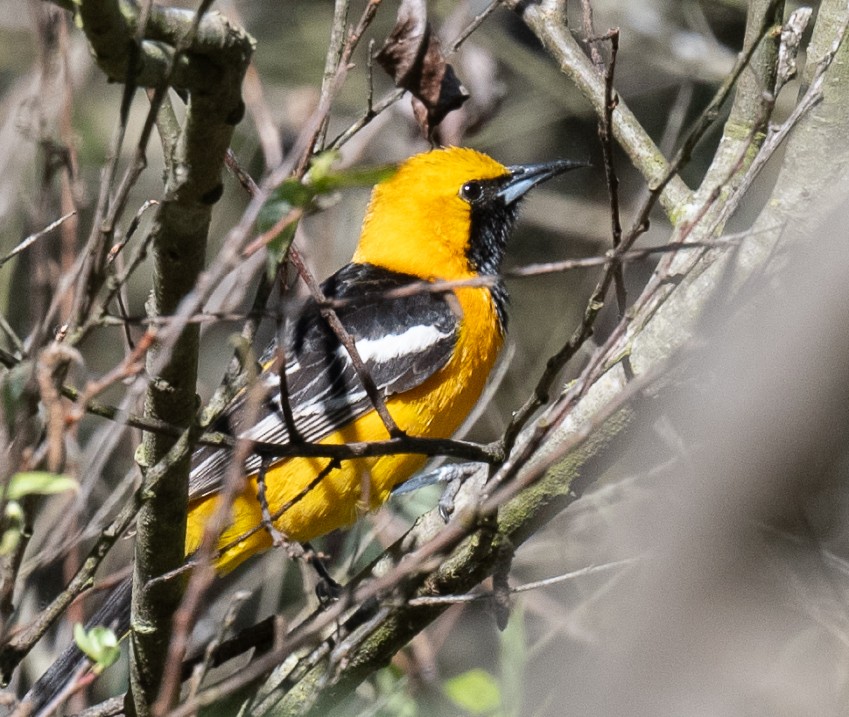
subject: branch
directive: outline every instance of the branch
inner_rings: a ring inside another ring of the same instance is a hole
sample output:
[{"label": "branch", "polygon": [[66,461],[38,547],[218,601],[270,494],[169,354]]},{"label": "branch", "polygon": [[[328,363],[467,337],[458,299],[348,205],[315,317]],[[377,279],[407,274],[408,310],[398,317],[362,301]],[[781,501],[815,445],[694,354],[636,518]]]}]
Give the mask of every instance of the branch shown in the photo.
[{"label": "branch", "polygon": [[[171,315],[195,287],[203,267],[212,206],[222,194],[221,173],[235,124],[241,119],[244,107],[239,91],[250,54],[246,50],[234,63],[222,36],[218,58],[208,57],[217,85],[191,88],[184,123],[177,139],[165,191],[153,228],[154,290],[147,309],[151,316]],[[139,511],[135,549],[132,624],[131,687],[137,715],[147,715],[158,692],[171,634],[171,619],[181,599],[182,586],[179,581],[167,581],[148,587],[149,581],[180,566],[184,559],[185,534],[190,456],[174,463]],[[146,415],[188,428],[195,419],[199,325],[188,325],[174,344],[168,364],[157,374],[155,355],[149,357],[148,369],[153,378],[145,399]],[[139,454],[141,467],[157,464],[173,446],[173,440],[156,433],[146,433]]]},{"label": "branch", "polygon": [[[83,0],[75,6],[76,19],[86,34],[99,65],[109,79],[126,83],[128,89],[138,85],[153,88],[152,111],[155,115],[168,86],[186,91],[188,97],[185,120],[178,133],[166,143],[167,175],[163,198],[158,207],[151,232],[153,238],[154,286],[147,310],[153,317],[174,314],[185,296],[194,289],[204,265],[206,242],[212,208],[223,192],[221,173],[233,130],[245,111],[240,86],[253,49],[251,37],[217,13],[193,13],[149,4],[142,9],[133,1],[120,4],[114,0]],[[158,690],[170,632],[171,617],[180,600],[181,584],[175,581],[146,586],[154,578],[179,567],[184,559],[189,453],[171,462],[149,491],[138,514],[133,586],[131,685],[136,714],[145,716]],[[172,346],[152,350],[148,356],[148,370],[152,377],[145,401],[145,417],[185,429],[194,422],[199,326],[189,324],[175,338]],[[178,441],[160,432],[146,432],[138,456],[143,470],[161,463]]]},{"label": "branch", "polygon": [[[566,26],[563,5],[557,0],[542,0],[538,2],[527,2],[523,0],[506,0],[505,5],[518,13],[559,65],[561,70],[575,85],[590,102],[598,115],[603,116],[605,112],[605,79],[585,54]],[[613,134],[651,187],[668,172],[668,162],[620,97],[612,119]],[[672,178],[660,197],[660,202],[668,214],[673,214],[689,195],[689,190],[678,176]]]}]

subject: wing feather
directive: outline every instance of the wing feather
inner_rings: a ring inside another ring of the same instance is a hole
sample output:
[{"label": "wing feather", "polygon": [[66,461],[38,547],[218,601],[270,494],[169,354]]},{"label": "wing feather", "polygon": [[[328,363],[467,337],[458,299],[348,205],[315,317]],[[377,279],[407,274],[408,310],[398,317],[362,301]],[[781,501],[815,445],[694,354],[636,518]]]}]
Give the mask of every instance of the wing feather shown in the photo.
[{"label": "wing feather", "polygon": [[[448,302],[441,295],[427,292],[391,299],[381,296],[387,291],[420,281],[416,277],[389,271],[369,264],[349,264],[323,283],[322,289],[328,298],[357,300],[336,310],[340,320],[354,340],[361,357],[377,387],[385,397],[397,394],[420,385],[448,362],[456,343],[459,322]],[[285,338],[287,363],[286,367],[290,406],[299,432],[309,442],[320,441],[342,426],[373,409],[346,351],[326,324],[314,302],[307,303],[290,323],[291,329]],[[244,394],[238,396],[228,408],[217,427],[234,435],[261,442],[283,444],[289,440],[280,400],[278,376],[267,370],[259,377],[267,391],[260,417],[252,427],[241,425],[240,417],[245,400]],[[230,450],[201,447],[194,453],[190,487],[190,499],[198,499],[219,490],[232,457]],[[258,471],[260,460],[255,454],[245,462],[248,472]],[[271,345],[260,361],[267,368],[272,362],[275,348]]]}]

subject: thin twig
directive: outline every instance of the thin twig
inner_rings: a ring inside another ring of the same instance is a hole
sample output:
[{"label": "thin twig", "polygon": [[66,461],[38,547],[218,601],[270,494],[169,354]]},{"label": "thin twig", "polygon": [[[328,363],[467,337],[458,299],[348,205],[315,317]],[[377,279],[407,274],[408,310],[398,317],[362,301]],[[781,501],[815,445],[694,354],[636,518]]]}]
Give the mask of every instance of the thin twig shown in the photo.
[{"label": "thin twig", "polygon": [[267,499],[266,492],[267,487],[266,482],[266,475],[270,462],[268,458],[262,458],[256,478],[257,484],[257,500],[260,506],[262,519],[261,520],[261,526],[269,535],[272,542],[272,546],[276,548],[282,546],[285,540],[279,530],[275,527]]},{"label": "thin twig", "polygon": [[[339,65],[341,63],[345,44],[345,33],[350,5],[350,0],[335,0],[330,38],[327,49],[320,93],[322,95],[332,92]],[[314,146],[322,147],[325,140],[329,117],[325,117],[315,138]]]},{"label": "thin twig", "polygon": [[141,218],[145,211],[152,207],[159,205],[159,201],[151,199],[145,201],[136,213],[130,223],[122,239],[111,248],[107,255],[107,263],[112,263],[132,238],[140,223]]},{"label": "thin twig", "polygon": [[[22,357],[26,355],[26,349],[23,342],[14,330],[4,315],[0,312],[0,329],[6,336],[14,348],[19,354]],[[13,356],[11,364],[4,362],[8,369],[19,362]]]},{"label": "thin twig", "polygon": [[492,0],[479,14],[475,16],[448,47],[444,55],[449,56],[457,52],[461,46],[483,23],[498,7],[502,4],[503,0]]},{"label": "thin twig", "polygon": [[[243,92],[247,108],[254,122],[267,167],[271,168],[279,166],[282,162],[284,155],[280,133],[265,97],[262,82],[255,65],[251,64],[246,73]],[[231,6],[227,11],[235,11],[237,7]]]},{"label": "thin twig", "polygon": [[[619,100],[613,88],[615,68],[619,44],[619,28],[610,30],[602,39],[610,40],[610,61],[604,71],[605,83],[605,110],[600,116],[598,130],[603,152],[605,172],[609,194],[612,242],[614,250],[618,249],[622,239],[622,228],[620,216],[619,187],[619,180],[615,169],[612,124],[613,113]],[[623,265],[614,266],[614,283],[620,320],[624,316],[627,306],[627,297]],[[594,41],[591,46],[595,48]]]},{"label": "thin twig", "polygon": [[360,356],[353,339],[338,317],[334,309],[328,307],[326,298],[319,284],[308,270],[296,249],[291,246],[289,254],[289,259],[307,286],[311,295],[319,307],[320,313],[350,357],[354,370],[373,406],[380,417],[389,435],[394,438],[405,435],[404,431],[397,425],[388,410],[383,396],[378,389],[368,369],[365,365]]},{"label": "thin twig", "polygon": [[584,40],[587,45],[590,58],[597,72],[602,75],[606,75],[605,63],[597,44],[597,40],[594,27],[593,12],[591,0],[581,0],[582,18],[582,31],[584,35]]},{"label": "thin twig", "polygon": [[[594,574],[632,565],[640,561],[636,558],[629,558],[598,565],[593,565],[548,578],[527,583],[509,588],[510,594],[518,594],[531,591]],[[492,593],[486,592],[482,593],[471,593],[456,595],[446,595],[415,597],[406,601],[405,605],[416,607],[433,605],[466,603],[491,599]]]},{"label": "thin twig", "polygon": [[[132,255],[127,261],[125,267],[117,275],[113,275],[109,280],[107,289],[102,300],[99,312],[91,314],[78,330],[73,338],[81,337],[85,335],[102,321],[103,317],[107,315],[109,305],[119,294],[130,278],[146,259],[148,250],[153,239],[153,233],[147,233],[137,247]],[[73,339],[70,343],[77,343]]]},{"label": "thin twig", "polygon": [[48,225],[43,229],[27,237],[14,248],[10,252],[0,259],[0,267],[25,250],[34,243],[51,232],[53,230],[62,225],[68,219],[76,215],[76,211],[71,211]]},{"label": "thin twig", "polygon": [[285,313],[280,320],[281,324],[278,328],[278,338],[275,349],[275,359],[278,377],[278,393],[284,421],[289,441],[293,443],[303,443],[304,439],[297,426],[292,408],[288,384],[286,355],[284,350],[285,342]]}]

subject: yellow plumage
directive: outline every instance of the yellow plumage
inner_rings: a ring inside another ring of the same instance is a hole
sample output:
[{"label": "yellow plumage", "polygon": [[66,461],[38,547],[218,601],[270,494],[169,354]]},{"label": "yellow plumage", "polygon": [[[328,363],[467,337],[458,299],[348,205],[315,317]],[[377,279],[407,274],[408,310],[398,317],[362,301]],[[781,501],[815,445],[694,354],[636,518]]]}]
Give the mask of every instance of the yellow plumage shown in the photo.
[{"label": "yellow plumage", "polygon": [[[429,280],[467,279],[475,275],[466,257],[470,231],[470,206],[457,193],[466,180],[493,178],[508,175],[508,169],[483,154],[467,149],[451,148],[412,157],[389,180],[375,187],[353,262],[373,264]],[[502,344],[502,331],[489,289],[466,287],[455,290],[462,318],[456,347],[449,362],[420,386],[387,399],[386,404],[394,420],[408,435],[449,438],[464,420],[480,396]],[[290,540],[306,541],[354,522],[361,510],[377,508],[384,503],[393,488],[410,477],[427,460],[421,455],[394,455],[345,461],[299,499],[275,521],[276,528]],[[229,571],[251,555],[271,546],[271,540],[266,530],[254,530],[262,520],[255,475],[248,478],[246,489],[234,500],[232,522],[222,535],[218,547],[228,546],[217,563],[219,570]],[[328,464],[330,459],[298,458],[279,461],[266,472],[266,497],[271,515],[300,494]],[[323,439],[324,443],[385,440],[389,436],[377,413],[372,411]],[[197,548],[217,500],[214,494],[193,504],[189,511],[186,544],[187,555]]]}]

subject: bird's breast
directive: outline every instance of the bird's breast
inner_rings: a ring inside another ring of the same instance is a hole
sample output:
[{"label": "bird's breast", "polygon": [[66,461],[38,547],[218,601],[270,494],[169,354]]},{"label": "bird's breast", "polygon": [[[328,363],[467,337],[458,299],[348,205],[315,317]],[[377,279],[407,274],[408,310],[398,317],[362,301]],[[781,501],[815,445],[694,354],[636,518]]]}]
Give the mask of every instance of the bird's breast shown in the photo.
[{"label": "bird's breast", "polygon": [[459,324],[458,338],[453,353],[446,365],[418,387],[388,400],[386,405],[399,426],[412,435],[428,437],[449,438],[466,418],[479,398],[503,343],[503,333],[494,301],[488,288],[458,288],[455,293]]}]

